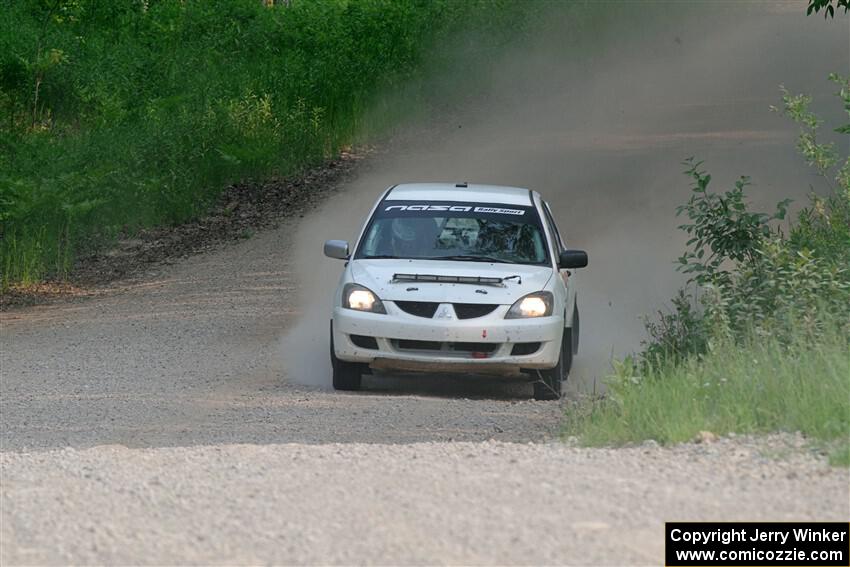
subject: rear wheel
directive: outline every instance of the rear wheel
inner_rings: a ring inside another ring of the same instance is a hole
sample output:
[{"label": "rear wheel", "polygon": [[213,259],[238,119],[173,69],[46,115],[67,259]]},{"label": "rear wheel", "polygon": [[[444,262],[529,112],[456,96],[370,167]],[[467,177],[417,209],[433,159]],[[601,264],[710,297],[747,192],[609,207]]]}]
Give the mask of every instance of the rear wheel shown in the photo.
[{"label": "rear wheel", "polygon": [[363,364],[345,361],[337,358],[335,354],[333,335],[333,324],[331,321],[330,354],[332,366],[332,383],[335,390],[339,390],[350,391],[359,390],[361,386],[363,368]]}]

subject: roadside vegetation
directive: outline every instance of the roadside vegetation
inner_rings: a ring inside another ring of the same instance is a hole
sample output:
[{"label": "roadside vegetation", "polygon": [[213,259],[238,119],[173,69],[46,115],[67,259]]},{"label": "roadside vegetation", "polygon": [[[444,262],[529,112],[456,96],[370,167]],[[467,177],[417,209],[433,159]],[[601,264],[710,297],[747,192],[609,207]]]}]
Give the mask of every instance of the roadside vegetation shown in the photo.
[{"label": "roadside vegetation", "polygon": [[421,94],[411,88],[430,66],[452,64],[447,56],[433,51],[462,30],[485,52],[521,32],[529,11],[524,4],[505,0],[486,1],[344,0],[265,2],[258,0],[201,1],[159,0],[0,0],[0,211],[0,266],[2,287],[66,276],[76,254],[145,227],[178,224],[203,213],[228,184],[239,180],[292,174],[330,158],[361,135],[379,132],[401,114],[398,104],[380,107],[380,95],[405,87],[409,100]]},{"label": "roadside vegetation", "polygon": [[[588,444],[624,444],[650,439],[663,443],[690,441],[704,430],[715,434],[797,431],[828,446],[835,464],[850,465],[850,158],[840,155],[835,144],[820,141],[821,120],[809,110],[811,98],[782,91],[782,106],[773,109],[801,125],[797,149],[823,180],[822,194],[811,193],[809,205],[791,219],[785,219],[789,201],[781,201],[772,213],[752,211],[745,194],[750,179],[743,177],[727,192],[713,192],[710,177],[699,161],[687,160],[685,173],[692,182],[691,199],[677,210],[687,221],[679,227],[689,236],[688,248],[679,259],[679,269],[690,276],[689,284],[673,301],[674,310],[646,323],[649,337],[642,352],[616,363],[606,398],[587,403],[568,416],[567,433],[579,435]],[[850,81],[832,74],[841,103],[850,118]],[[834,129],[842,136],[850,135],[849,124]],[[783,231],[782,220],[791,220]]]}]

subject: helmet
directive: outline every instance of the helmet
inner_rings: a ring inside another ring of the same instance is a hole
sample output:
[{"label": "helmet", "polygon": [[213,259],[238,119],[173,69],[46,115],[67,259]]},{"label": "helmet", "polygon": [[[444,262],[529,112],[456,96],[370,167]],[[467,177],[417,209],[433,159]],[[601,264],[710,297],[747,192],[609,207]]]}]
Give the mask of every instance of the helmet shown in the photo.
[{"label": "helmet", "polygon": [[434,241],[437,235],[438,226],[435,219],[424,217],[394,218],[391,223],[393,248],[396,254],[402,256],[421,256],[428,255],[435,245]]},{"label": "helmet", "polygon": [[416,240],[417,226],[422,224],[416,221],[426,220],[427,221],[430,219],[402,218],[397,218],[392,220],[392,232],[394,240],[405,242],[411,242]]}]

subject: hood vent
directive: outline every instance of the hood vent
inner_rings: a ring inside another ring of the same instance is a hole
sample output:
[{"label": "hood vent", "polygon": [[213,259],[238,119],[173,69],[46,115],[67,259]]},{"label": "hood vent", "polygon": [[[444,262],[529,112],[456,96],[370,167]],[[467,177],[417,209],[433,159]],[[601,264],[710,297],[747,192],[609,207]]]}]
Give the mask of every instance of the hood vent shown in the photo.
[{"label": "hood vent", "polygon": [[[443,275],[421,274],[411,274],[395,273],[390,283],[413,282],[451,283],[504,286],[504,280],[507,278],[495,277],[469,276],[455,276]],[[512,276],[513,279],[518,276]]]}]

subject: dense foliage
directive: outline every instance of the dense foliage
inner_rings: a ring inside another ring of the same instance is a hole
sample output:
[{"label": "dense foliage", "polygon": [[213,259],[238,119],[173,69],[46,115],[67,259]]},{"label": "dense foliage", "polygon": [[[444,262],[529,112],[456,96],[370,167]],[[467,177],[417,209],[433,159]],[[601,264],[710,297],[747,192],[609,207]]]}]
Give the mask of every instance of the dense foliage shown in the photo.
[{"label": "dense foliage", "polygon": [[335,153],[362,129],[364,113],[379,93],[395,89],[418,74],[430,50],[457,30],[479,29],[478,41],[497,43],[523,26],[524,3],[505,1],[403,0],[296,0],[271,6],[257,0],[0,0],[0,266],[3,286],[66,272],[75,249],[145,225],[182,222],[203,211],[227,183],[241,178],[290,173]]}]

